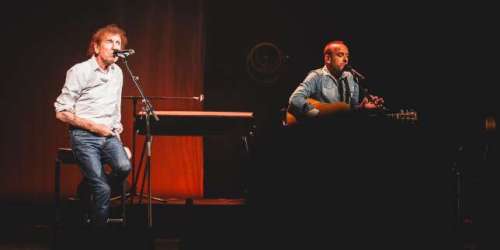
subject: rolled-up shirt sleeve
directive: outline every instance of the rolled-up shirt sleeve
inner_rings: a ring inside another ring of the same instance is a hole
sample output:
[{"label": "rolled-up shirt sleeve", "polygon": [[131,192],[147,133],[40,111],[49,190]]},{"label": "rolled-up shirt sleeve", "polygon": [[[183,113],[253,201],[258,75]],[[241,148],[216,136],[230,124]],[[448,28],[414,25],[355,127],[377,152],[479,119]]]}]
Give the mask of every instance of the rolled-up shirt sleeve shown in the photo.
[{"label": "rolled-up shirt sleeve", "polygon": [[67,111],[75,114],[75,104],[80,96],[82,88],[82,76],[78,74],[78,70],[74,67],[73,67],[67,71],[65,83],[61,91],[61,93],[57,98],[54,104],[55,110],[56,112]]}]

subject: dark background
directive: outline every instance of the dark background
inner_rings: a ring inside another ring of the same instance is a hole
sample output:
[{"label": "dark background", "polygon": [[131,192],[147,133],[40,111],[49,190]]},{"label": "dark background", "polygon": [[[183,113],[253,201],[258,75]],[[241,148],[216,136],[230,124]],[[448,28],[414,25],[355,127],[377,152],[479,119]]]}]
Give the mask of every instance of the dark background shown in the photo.
[{"label": "dark background", "polygon": [[[269,142],[261,137],[272,138],[276,133],[275,128],[280,126],[283,114],[280,110],[286,106],[290,94],[305,77],[309,71],[323,66],[322,49],[327,42],[333,40],[344,40],[350,48],[352,66],[367,77],[365,83],[373,93],[384,97],[387,107],[396,112],[401,109],[413,109],[418,112],[419,131],[424,139],[405,142],[419,144],[403,163],[421,159],[426,168],[426,174],[440,176],[444,185],[454,186],[454,179],[449,177],[457,148],[466,144],[477,144],[485,116],[497,114],[495,78],[498,38],[493,34],[497,18],[492,7],[481,3],[442,3],[421,1],[396,3],[351,1],[260,1],[242,2],[218,1],[207,4],[207,22],[206,79],[205,94],[219,98],[207,99],[205,108],[240,110],[251,110],[256,112],[261,148],[272,151],[277,149],[264,146]],[[247,58],[252,48],[263,43],[272,43],[283,52],[283,60],[280,68],[272,75],[276,81],[260,82],[249,76]],[[239,158],[240,154],[225,154],[214,147],[208,147],[207,154]],[[276,169],[281,159],[276,156],[278,163],[269,163],[271,159],[262,159],[267,169]],[[391,134],[383,127],[377,132],[388,136],[413,137],[408,134]],[[233,164],[227,164],[225,172],[234,171]],[[388,150],[387,157],[391,157],[398,152]],[[256,176],[269,174],[264,168]],[[469,161],[468,166],[479,164]],[[225,177],[218,175],[222,183]],[[360,146],[364,143],[361,137]]]}]

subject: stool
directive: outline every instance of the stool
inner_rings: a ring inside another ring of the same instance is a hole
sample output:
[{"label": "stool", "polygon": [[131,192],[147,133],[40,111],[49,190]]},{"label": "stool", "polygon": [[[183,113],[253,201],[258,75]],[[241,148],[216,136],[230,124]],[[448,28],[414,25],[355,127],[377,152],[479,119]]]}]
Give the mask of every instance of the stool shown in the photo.
[{"label": "stool", "polygon": [[[61,221],[61,207],[60,209],[61,201],[61,166],[66,165],[74,165],[78,164],[78,163],[74,156],[71,148],[58,148],[55,163],[55,210],[55,226],[59,225]],[[124,180],[122,184],[122,188],[121,197],[112,197],[111,200],[121,199],[121,204],[122,212],[120,218],[108,218],[107,223],[121,223],[124,227],[126,223],[125,203],[126,193],[125,189],[126,180]],[[125,146],[125,149],[130,159],[129,150]]]}]

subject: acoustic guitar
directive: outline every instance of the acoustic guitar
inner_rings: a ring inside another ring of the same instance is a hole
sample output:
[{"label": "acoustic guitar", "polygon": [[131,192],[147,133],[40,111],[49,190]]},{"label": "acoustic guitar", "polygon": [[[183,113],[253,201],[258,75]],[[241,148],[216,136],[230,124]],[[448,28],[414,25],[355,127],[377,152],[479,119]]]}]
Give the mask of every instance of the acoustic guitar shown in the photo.
[{"label": "acoustic guitar", "polygon": [[[318,115],[320,119],[321,118],[334,116],[334,115],[347,112],[351,110],[351,106],[348,104],[343,102],[329,103],[324,103],[316,100],[312,98],[308,98],[307,102],[311,104],[320,111]],[[385,111],[381,112],[377,112],[376,115],[382,115],[389,118],[402,121],[413,123],[418,120],[418,116],[416,111],[412,110],[403,110],[403,109],[397,112],[389,112]],[[287,126],[293,126],[302,122],[303,122],[303,119],[299,119],[294,115],[287,110],[284,125]]]}]

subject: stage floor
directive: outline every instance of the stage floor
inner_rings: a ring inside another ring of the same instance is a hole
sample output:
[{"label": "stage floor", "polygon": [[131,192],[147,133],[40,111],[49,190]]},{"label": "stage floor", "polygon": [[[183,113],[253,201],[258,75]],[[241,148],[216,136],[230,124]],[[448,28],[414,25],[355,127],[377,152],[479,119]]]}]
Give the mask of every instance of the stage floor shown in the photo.
[{"label": "stage floor", "polygon": [[[280,201],[275,204],[250,204],[244,199],[166,199],[166,202],[155,201],[152,205],[152,227],[148,226],[147,204],[128,204],[126,208],[127,225],[112,225],[107,228],[98,230],[81,223],[77,201],[66,200],[62,205],[62,223],[54,228],[54,204],[2,204],[0,250],[7,249],[140,249],[285,249],[293,247],[305,249],[360,249],[361,246],[366,247],[390,249],[455,249],[474,250],[479,249],[479,242],[484,231],[479,230],[472,225],[462,228],[453,235],[441,234],[431,240],[425,232],[437,231],[430,224],[429,228],[415,229],[411,225],[398,229],[383,229],[384,225],[367,225],[365,229],[359,228],[364,222],[352,222],[352,228],[340,216],[332,220],[323,215],[316,207],[333,200],[318,201],[302,197],[295,200]],[[119,202],[113,201],[113,214],[120,214]],[[385,235],[386,232],[395,233],[410,230],[412,234]],[[418,235],[419,231],[425,234]]]}]

